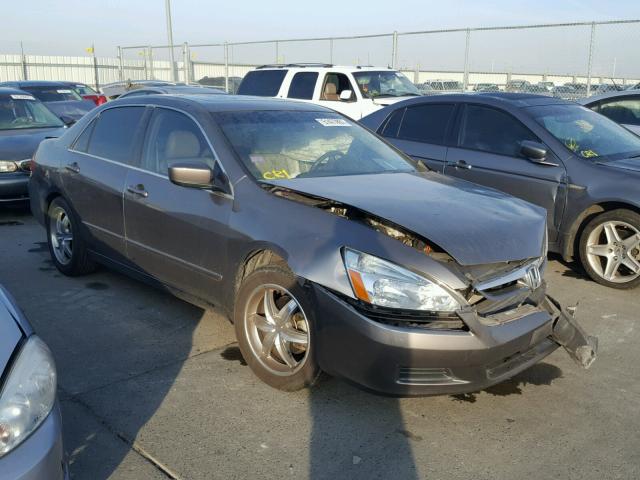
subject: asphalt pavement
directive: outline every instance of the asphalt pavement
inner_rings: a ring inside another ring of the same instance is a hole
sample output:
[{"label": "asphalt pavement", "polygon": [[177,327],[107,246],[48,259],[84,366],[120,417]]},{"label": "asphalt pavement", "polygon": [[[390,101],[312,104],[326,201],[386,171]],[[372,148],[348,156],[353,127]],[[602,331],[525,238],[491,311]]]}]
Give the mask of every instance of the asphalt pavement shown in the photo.
[{"label": "asphalt pavement", "polygon": [[508,381],[478,393],[452,397],[390,398],[371,394],[331,377],[310,390],[288,394],[271,389],[254,377],[241,358],[230,323],[217,312],[201,310],[170,295],[103,268],[87,277],[63,277],[53,266],[45,242],[45,232],[29,214],[14,210],[0,210],[0,282],[11,291],[39,334],[51,348],[57,363],[65,439],[72,479],[320,479],[581,479],[640,479],[640,291],[610,290],[586,279],[577,268],[552,257],[546,276],[550,292],[566,305],[578,304],[578,317],[589,332],[599,337],[600,357],[590,370],[582,370],[560,349],[543,362]]}]

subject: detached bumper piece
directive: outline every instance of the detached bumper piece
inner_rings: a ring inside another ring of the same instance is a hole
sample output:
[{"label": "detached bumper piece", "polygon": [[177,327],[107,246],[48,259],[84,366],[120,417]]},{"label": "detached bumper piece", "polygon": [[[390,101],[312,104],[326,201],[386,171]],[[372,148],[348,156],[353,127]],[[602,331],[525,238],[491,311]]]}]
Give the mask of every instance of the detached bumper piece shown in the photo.
[{"label": "detached bumper piece", "polygon": [[591,336],[586,333],[575,319],[574,312],[562,308],[558,301],[547,295],[542,305],[549,313],[552,317],[553,325],[551,339],[564,348],[574,361],[587,370],[593,363],[597,357],[598,337]]}]

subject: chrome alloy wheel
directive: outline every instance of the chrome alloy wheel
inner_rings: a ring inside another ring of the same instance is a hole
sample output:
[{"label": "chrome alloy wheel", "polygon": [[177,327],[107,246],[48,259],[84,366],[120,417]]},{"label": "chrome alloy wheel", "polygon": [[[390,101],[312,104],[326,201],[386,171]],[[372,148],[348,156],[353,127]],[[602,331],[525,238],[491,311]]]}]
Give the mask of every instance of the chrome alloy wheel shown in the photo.
[{"label": "chrome alloy wheel", "polygon": [[587,240],[586,253],[589,264],[598,275],[607,281],[615,283],[626,283],[632,281],[640,276],[640,231],[628,223],[620,221],[607,221],[596,227],[590,234]]},{"label": "chrome alloy wheel", "polygon": [[306,315],[298,302],[289,291],[277,285],[268,284],[257,287],[250,296],[245,309],[244,322],[246,337],[253,354],[264,367],[272,374],[282,376],[292,375],[302,368],[309,355],[309,325]]},{"label": "chrome alloy wheel", "polygon": [[70,216],[63,208],[56,206],[50,214],[49,221],[49,232],[52,249],[57,261],[63,265],[67,265],[71,262],[73,249],[73,235]]}]

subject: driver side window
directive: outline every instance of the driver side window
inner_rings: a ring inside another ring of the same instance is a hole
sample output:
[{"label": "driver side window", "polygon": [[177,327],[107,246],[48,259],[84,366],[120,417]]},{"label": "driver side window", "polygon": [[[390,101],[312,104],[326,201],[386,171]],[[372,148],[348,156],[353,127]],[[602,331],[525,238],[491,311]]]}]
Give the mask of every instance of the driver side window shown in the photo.
[{"label": "driver side window", "polygon": [[168,175],[168,167],[176,163],[189,162],[199,162],[207,164],[211,168],[215,167],[215,158],[204,136],[196,123],[186,115],[176,111],[158,107],[154,111],[150,121],[142,159],[142,168],[149,171],[163,175]]},{"label": "driver side window", "polygon": [[355,94],[351,83],[345,74],[337,73],[327,73],[322,87],[320,100],[331,101],[340,101],[340,95],[343,91],[348,90],[352,92],[349,101],[355,101]]},{"label": "driver side window", "polygon": [[536,135],[532,132],[519,121],[510,115],[497,109],[476,105],[467,105],[465,116],[461,130],[459,143],[461,148],[476,150],[513,157],[520,157],[520,143],[525,140],[540,142]]}]

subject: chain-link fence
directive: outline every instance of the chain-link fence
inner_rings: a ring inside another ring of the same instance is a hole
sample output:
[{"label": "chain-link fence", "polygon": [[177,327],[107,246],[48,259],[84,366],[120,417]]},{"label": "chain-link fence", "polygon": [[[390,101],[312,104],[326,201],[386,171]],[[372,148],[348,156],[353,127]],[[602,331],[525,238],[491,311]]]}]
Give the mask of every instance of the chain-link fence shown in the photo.
[{"label": "chain-link fence", "polygon": [[97,86],[116,81],[157,80],[204,84],[235,92],[243,76],[258,65],[318,62],[346,65],[367,65],[396,68],[402,71],[426,94],[443,91],[523,91],[572,98],[624,88],[640,82],[640,64],[635,46],[640,39],[640,20],[594,22],[402,32],[342,37],[283,39],[279,40],[201,44],[119,46],[117,58],[88,57],[48,57],[29,55],[0,55],[0,80],[28,79],[77,81]]}]

